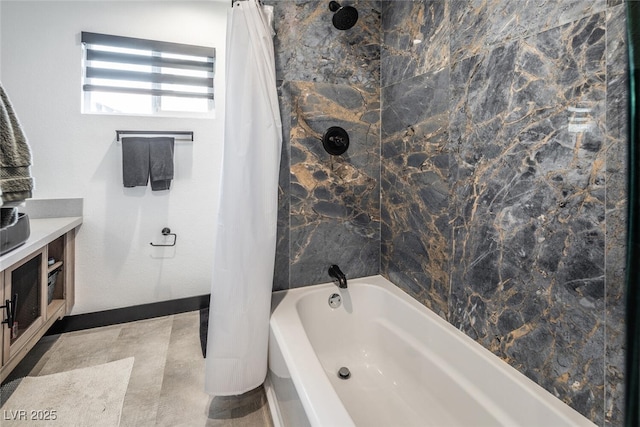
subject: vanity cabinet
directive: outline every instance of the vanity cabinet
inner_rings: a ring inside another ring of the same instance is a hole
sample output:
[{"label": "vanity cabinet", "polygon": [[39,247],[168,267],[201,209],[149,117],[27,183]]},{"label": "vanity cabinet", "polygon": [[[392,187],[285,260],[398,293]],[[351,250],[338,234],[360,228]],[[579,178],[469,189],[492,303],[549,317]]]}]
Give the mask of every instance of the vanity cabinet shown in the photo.
[{"label": "vanity cabinet", "polygon": [[42,284],[45,269],[44,260],[47,251],[43,248],[8,268],[2,273],[4,277],[5,296],[3,305],[10,305],[5,311],[4,320],[6,328],[3,346],[3,360],[9,361],[42,326],[45,320],[45,303],[43,299]]},{"label": "vanity cabinet", "polygon": [[0,378],[2,382],[52,325],[57,320],[70,313],[74,303],[74,276],[76,221],[60,221],[68,225],[61,228],[54,227],[58,223],[49,220],[49,234],[44,226],[40,231],[43,236],[35,235],[33,241],[27,241],[26,247],[16,249],[17,253],[10,253],[0,258],[0,305],[10,307],[2,309],[2,325],[0,336],[2,344]]}]

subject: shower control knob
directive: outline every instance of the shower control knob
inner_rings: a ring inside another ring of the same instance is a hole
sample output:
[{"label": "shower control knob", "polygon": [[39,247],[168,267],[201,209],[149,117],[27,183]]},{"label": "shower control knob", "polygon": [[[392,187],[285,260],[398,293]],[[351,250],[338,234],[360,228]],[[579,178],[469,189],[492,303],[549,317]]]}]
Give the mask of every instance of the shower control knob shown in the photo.
[{"label": "shower control knob", "polygon": [[329,127],[323,136],[322,140],[324,149],[331,155],[340,155],[347,151],[349,147],[349,135],[342,127]]}]

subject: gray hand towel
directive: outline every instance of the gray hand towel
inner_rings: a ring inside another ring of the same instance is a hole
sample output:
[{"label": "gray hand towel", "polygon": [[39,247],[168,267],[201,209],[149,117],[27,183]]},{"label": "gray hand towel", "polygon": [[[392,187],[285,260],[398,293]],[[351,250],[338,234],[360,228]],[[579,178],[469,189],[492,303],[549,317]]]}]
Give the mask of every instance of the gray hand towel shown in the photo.
[{"label": "gray hand towel", "polygon": [[166,137],[157,137],[155,138],[149,138],[150,158],[150,168],[149,168],[152,191],[169,190],[174,174],[173,154],[174,152],[174,138]]},{"label": "gray hand towel", "polygon": [[125,187],[146,186],[149,178],[150,151],[148,138],[138,137],[122,137],[122,144],[123,184]]}]

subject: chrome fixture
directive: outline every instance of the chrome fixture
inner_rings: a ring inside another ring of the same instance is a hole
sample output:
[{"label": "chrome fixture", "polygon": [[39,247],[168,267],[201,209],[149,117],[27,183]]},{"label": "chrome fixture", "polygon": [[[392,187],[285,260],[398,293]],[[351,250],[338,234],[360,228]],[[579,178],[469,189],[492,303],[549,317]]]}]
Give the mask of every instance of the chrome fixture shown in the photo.
[{"label": "chrome fixture", "polygon": [[338,376],[339,378],[344,380],[349,379],[351,375],[350,370],[346,367],[341,367],[338,371]]},{"label": "chrome fixture", "polygon": [[340,307],[341,303],[341,297],[339,294],[335,293],[333,293],[329,298],[328,302],[330,307],[334,309]]},{"label": "chrome fixture", "polygon": [[167,236],[173,236],[173,242],[169,244],[154,244],[153,242],[149,242],[151,246],[160,247],[168,247],[175,246],[177,241],[177,236],[175,233],[171,233],[171,232],[170,228],[166,227],[161,230],[161,234],[166,237]]}]

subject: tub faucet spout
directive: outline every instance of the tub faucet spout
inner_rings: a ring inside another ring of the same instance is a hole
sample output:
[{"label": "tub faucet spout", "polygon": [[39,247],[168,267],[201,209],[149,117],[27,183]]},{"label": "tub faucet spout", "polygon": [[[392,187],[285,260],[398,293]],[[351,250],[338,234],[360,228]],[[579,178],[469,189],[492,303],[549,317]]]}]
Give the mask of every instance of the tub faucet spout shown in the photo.
[{"label": "tub faucet spout", "polygon": [[331,265],[328,270],[329,275],[333,278],[339,288],[344,289],[348,288],[347,287],[347,279],[345,275],[340,269],[338,265]]}]

